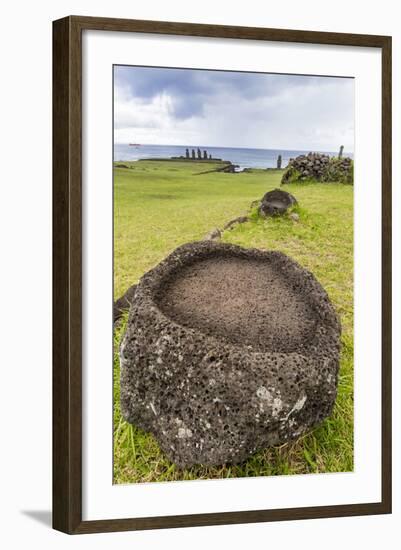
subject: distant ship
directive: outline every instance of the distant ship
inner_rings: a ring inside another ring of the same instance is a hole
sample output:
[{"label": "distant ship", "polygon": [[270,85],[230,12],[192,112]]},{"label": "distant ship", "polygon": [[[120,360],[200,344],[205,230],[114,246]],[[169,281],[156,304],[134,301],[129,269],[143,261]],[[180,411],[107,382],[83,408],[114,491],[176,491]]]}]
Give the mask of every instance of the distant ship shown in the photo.
[{"label": "distant ship", "polygon": [[138,147],[141,145],[137,143],[129,143],[129,146],[133,146]]}]

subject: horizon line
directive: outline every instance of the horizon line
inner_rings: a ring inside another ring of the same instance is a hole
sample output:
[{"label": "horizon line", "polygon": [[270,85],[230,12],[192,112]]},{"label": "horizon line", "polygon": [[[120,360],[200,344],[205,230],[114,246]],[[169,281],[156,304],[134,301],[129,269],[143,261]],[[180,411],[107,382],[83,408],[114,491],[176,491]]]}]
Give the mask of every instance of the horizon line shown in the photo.
[{"label": "horizon line", "polygon": [[[314,152],[333,153],[340,150],[340,146],[338,146],[336,150],[332,150],[317,148],[300,149],[296,148],[290,149],[282,148],[260,147],[229,146],[221,145],[211,145],[177,144],[155,143],[138,143],[138,146],[157,146],[172,147],[193,148],[214,148],[237,149],[250,149],[263,150],[280,151],[295,152],[293,151],[302,152]],[[129,147],[129,142],[114,142],[113,145],[128,145]],[[354,153],[354,151],[346,149],[344,145],[344,153]]]}]

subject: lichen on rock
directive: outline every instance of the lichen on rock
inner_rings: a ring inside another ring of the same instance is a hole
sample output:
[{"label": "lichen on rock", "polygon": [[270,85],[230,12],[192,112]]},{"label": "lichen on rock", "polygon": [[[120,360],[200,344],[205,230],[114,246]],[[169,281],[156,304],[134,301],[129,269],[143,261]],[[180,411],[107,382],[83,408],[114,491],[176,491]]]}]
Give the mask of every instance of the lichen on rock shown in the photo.
[{"label": "lichen on rock", "polygon": [[324,289],[311,274],[294,261],[280,252],[251,249],[210,241],[202,241],[181,246],[140,280],[131,305],[126,331],[120,347],[121,375],[121,409],[126,420],[154,434],[165,454],[181,468],[197,464],[210,465],[241,462],[260,449],[290,441],[321,421],[330,414],[336,397],[340,327],[338,319]]}]

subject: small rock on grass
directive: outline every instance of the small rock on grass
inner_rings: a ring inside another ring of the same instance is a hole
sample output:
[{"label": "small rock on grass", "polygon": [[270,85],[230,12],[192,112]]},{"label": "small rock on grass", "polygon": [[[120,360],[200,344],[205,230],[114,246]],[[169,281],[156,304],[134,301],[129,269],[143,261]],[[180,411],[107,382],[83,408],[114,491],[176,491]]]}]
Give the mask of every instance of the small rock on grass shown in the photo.
[{"label": "small rock on grass", "polygon": [[244,223],[248,221],[250,217],[246,216],[240,216],[236,218],[232,220],[231,220],[224,226],[224,230],[227,230],[234,226],[234,225]]},{"label": "small rock on grass", "polygon": [[212,230],[205,236],[204,240],[217,240],[221,239],[221,232],[219,228],[216,228]]}]

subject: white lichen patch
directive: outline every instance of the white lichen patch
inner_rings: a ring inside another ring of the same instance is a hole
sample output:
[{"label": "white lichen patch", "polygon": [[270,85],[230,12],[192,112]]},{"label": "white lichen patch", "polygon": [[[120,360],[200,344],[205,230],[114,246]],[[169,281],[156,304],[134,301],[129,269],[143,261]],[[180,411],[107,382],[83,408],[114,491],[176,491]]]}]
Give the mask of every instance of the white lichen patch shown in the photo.
[{"label": "white lichen patch", "polygon": [[283,407],[283,403],[281,399],[279,397],[275,397],[273,401],[272,411],[272,415],[274,418],[278,417],[278,416],[281,411]]},{"label": "white lichen patch", "polygon": [[273,396],[265,386],[259,386],[256,392],[257,396],[261,399],[269,401],[271,401],[273,400]]},{"label": "white lichen patch", "polygon": [[302,395],[295,404],[292,410],[292,412],[296,412],[300,411],[303,407],[307,399],[307,397],[304,393],[303,397]]},{"label": "white lichen patch", "polygon": [[181,439],[185,438],[189,438],[193,435],[191,430],[189,428],[181,427],[178,430],[178,432],[177,437]]},{"label": "white lichen patch", "polygon": [[292,408],[289,412],[284,419],[285,420],[287,420],[291,414],[299,412],[304,406],[306,402],[307,398],[306,394],[302,395],[301,395]]},{"label": "white lichen patch", "polygon": [[259,408],[262,413],[265,409],[264,405],[266,405],[272,409],[272,417],[277,418],[283,407],[283,403],[280,397],[278,392],[276,396],[264,386],[259,386],[256,392],[258,398],[262,400],[259,404]]}]

